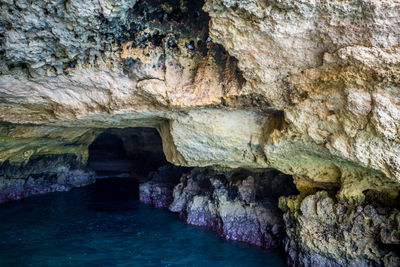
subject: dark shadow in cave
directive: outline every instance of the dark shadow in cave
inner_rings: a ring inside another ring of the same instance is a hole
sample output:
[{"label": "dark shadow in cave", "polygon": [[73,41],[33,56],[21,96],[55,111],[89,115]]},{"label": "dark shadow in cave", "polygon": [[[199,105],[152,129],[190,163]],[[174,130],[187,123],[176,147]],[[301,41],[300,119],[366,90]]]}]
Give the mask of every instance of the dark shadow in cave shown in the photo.
[{"label": "dark shadow in cave", "polygon": [[109,178],[105,179],[98,179],[87,191],[88,209],[99,212],[117,212],[133,210],[137,209],[137,200],[139,200],[139,180],[132,178]]},{"label": "dark shadow in cave", "polygon": [[119,177],[123,176],[136,178],[140,181],[144,181],[149,173],[156,170],[160,167],[169,164],[167,161],[163,152],[161,138],[156,129],[152,128],[137,127],[135,128],[125,128],[121,129],[113,128],[107,129],[98,136],[89,147],[88,167],[94,170],[99,178],[110,177]]},{"label": "dark shadow in cave", "polygon": [[[93,204],[90,209],[101,211],[111,211],[120,210],[125,206],[124,202],[139,199],[139,184],[152,180],[153,183],[167,183],[171,188],[171,195],[173,187],[178,183],[184,171],[189,171],[189,168],[175,166],[167,161],[163,151],[161,138],[157,130],[152,128],[136,127],[134,128],[122,128],[124,129],[112,128],[108,129],[99,134],[89,147],[88,167],[96,172],[98,178],[96,182],[93,186]],[[128,204],[128,209],[132,208]]]}]

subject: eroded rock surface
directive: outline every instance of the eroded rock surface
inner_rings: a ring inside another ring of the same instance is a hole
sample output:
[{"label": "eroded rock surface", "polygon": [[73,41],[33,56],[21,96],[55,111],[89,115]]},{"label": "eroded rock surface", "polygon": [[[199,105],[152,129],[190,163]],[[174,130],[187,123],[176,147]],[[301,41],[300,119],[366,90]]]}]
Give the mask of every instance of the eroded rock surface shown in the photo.
[{"label": "eroded rock surface", "polygon": [[320,191],[303,199],[299,197],[280,198],[280,206],[285,212],[284,217],[287,235],[285,245],[285,249],[288,255],[289,263],[293,266],[398,266],[400,262],[399,248],[400,244],[400,214],[398,209],[375,204],[363,204],[355,205],[338,203],[324,191]]},{"label": "eroded rock surface", "polygon": [[[183,174],[179,182],[176,176],[166,176],[161,180],[154,177],[150,181],[140,185],[140,198],[142,202],[149,203],[159,207],[168,207],[172,212],[177,212],[188,224],[210,228],[226,239],[236,240],[268,248],[275,248],[279,246],[284,233],[283,226],[282,214],[277,205],[277,198],[281,195],[288,195],[296,192],[291,178],[274,171],[268,171],[261,173],[253,173],[246,171],[218,172],[203,168],[195,168],[189,173]],[[175,185],[172,192],[171,184]],[[162,175],[162,171],[158,175]]]},{"label": "eroded rock surface", "polygon": [[398,103],[400,63],[399,58],[399,30],[400,6],[397,1],[268,1],[207,0],[204,8],[210,15],[210,35],[214,41],[223,44],[229,53],[238,59],[240,68],[247,82],[240,94],[255,94],[264,99],[273,107],[284,111],[286,127],[279,131],[272,131],[268,136],[264,151],[271,165],[302,180],[301,187],[329,188],[341,184],[341,196],[361,197],[364,190],[380,187],[385,190],[386,177],[398,183],[399,149],[399,107]]},{"label": "eroded rock surface", "polygon": [[37,194],[60,191],[67,191],[75,187],[79,187],[87,185],[95,181],[95,174],[81,165],[79,160],[77,160],[75,155],[71,154],[70,155],[54,156],[44,156],[32,159],[25,164],[19,164],[6,162],[1,165],[0,172],[0,203],[18,199]]},{"label": "eroded rock surface", "polygon": [[[364,190],[374,189],[398,191],[399,187],[399,82],[399,22],[400,4],[395,1],[258,1],[215,0],[199,1],[175,0],[162,1],[67,1],[3,1],[1,5],[0,34],[1,39],[0,116],[4,123],[41,125],[38,129],[45,136],[42,126],[75,129],[83,133],[98,128],[144,126],[157,128],[161,133],[166,158],[177,165],[262,168],[272,167],[294,176],[300,190],[305,194],[313,189],[338,187],[340,197],[362,199]],[[8,148],[6,159],[33,155],[43,148],[31,149],[28,145],[16,151]],[[57,144],[50,137],[50,145],[61,147],[79,136],[71,134]],[[61,150],[50,150],[49,154],[64,154]],[[81,147],[75,153],[82,155],[86,148]],[[12,138],[4,141],[13,146]]]},{"label": "eroded rock surface", "polygon": [[157,171],[151,172],[148,176],[148,181],[143,183],[139,187],[139,195],[140,201],[144,203],[153,205],[160,208],[168,208],[173,200],[173,191],[176,184],[178,183],[182,173],[189,171],[189,168],[177,167],[169,164],[161,167]]}]

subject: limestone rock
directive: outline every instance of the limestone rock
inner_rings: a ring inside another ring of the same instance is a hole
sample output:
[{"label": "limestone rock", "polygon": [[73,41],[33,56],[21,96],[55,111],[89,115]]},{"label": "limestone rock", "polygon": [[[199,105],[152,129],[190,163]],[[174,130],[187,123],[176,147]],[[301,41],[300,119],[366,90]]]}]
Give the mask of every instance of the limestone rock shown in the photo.
[{"label": "limestone rock", "polygon": [[32,159],[26,163],[22,164],[11,163],[7,162],[2,164],[0,174],[0,203],[8,201],[22,198],[37,194],[60,191],[67,191],[75,187],[79,187],[87,185],[95,181],[95,176],[93,172],[88,170],[80,164],[80,161],[76,159],[74,155],[62,155],[58,156],[44,156]]},{"label": "limestone rock", "polygon": [[176,175],[165,175],[165,167],[151,177],[149,181],[140,185],[140,201],[159,207],[169,207],[170,211],[177,212],[188,224],[210,228],[226,239],[236,240],[268,248],[280,246],[283,232],[283,226],[282,215],[277,205],[277,198],[282,195],[295,194],[296,190],[289,176],[284,175],[276,171],[271,170],[260,173],[253,173],[243,170],[239,170],[228,172],[219,172],[205,168],[195,168],[191,171],[182,175],[179,182]]},{"label": "limestone rock", "polygon": [[[392,0],[326,1],[282,0],[204,0],[128,1],[104,0],[98,1],[0,0],[0,162],[4,171],[8,165],[25,166],[38,157],[62,158],[72,153],[82,167],[86,162],[88,145],[107,127],[155,127],[162,137],[164,154],[175,165],[212,167],[220,171],[240,167],[252,169],[274,168],[292,176],[302,196],[286,199],[284,206],[288,239],[287,250],[293,263],[329,265],[348,264],[378,264],[395,265],[399,258],[376,244],[392,245],[398,242],[397,228],[398,216],[394,208],[385,214],[380,214],[375,206],[378,198],[394,205],[400,189],[400,27],[400,2]],[[143,200],[165,207],[173,199],[170,209],[181,213],[189,223],[209,226],[228,238],[275,247],[282,226],[275,208],[270,202],[259,201],[258,196],[275,195],[281,185],[276,181],[265,187],[260,179],[252,174],[236,180],[227,174],[217,176],[200,172],[184,176],[171,195],[174,183],[152,182],[142,185]],[[59,180],[61,184],[80,185],[55,170],[55,176],[36,181],[28,176],[0,177],[2,199],[22,197],[22,192],[44,192]],[[370,208],[364,205],[370,194],[377,195]],[[316,192],[322,189],[337,199]],[[365,215],[373,219],[364,225]]]},{"label": "limestone rock", "polygon": [[[86,143],[104,128],[145,126],[157,128],[162,135],[164,151],[169,161],[184,166],[211,166],[219,168],[275,168],[285,173],[294,175],[296,183],[304,195],[319,188],[338,191],[340,198],[362,199],[366,190],[377,189],[394,195],[400,190],[399,89],[399,33],[400,4],[395,1],[364,0],[360,1],[311,1],[209,0],[205,1],[169,0],[160,5],[158,1],[122,1],[106,0],[91,2],[75,0],[66,2],[42,0],[34,2],[2,0],[0,8],[0,95],[0,109],[1,131],[7,132],[10,126],[34,132],[33,145],[22,142],[16,136],[2,140],[1,161],[23,162],[36,155],[73,153],[85,159]],[[61,140],[46,135],[52,131],[67,132]],[[83,142],[75,146],[77,139]]]},{"label": "limestone rock", "polygon": [[[396,266],[400,264],[400,257],[392,246],[399,246],[399,212],[396,208],[386,207],[376,204],[362,204],[354,205],[343,203],[336,203],[324,190],[303,199],[299,198],[282,198],[279,205],[285,212],[284,216],[287,237],[285,243],[285,249],[289,256],[289,263],[294,266]],[[297,201],[297,205],[292,204]]]},{"label": "limestone rock", "polygon": [[[342,182],[341,195],[360,196],[364,190],[373,188],[374,180],[383,185],[386,178],[398,182],[398,161],[399,143],[398,134],[399,108],[397,104],[399,67],[399,28],[394,26],[399,23],[400,5],[395,1],[361,1],[357,2],[329,1],[266,1],[207,0],[204,8],[210,15],[210,34],[214,41],[223,44],[229,53],[239,59],[239,66],[247,82],[241,94],[256,94],[261,98],[265,98],[272,107],[283,110],[286,128],[269,135],[269,142],[265,147],[265,153],[271,166],[300,177],[308,181],[308,187],[332,187]],[[365,173],[364,178],[351,173]],[[362,167],[377,170],[374,174]]]},{"label": "limestone rock", "polygon": [[[283,230],[280,211],[277,208],[277,200],[275,195],[270,193],[275,184],[279,184],[281,188],[277,194],[289,194],[296,191],[291,187],[287,176],[280,175],[274,172],[268,172],[256,174],[248,177],[246,172],[236,171],[223,174],[214,172],[206,169],[199,169],[195,168],[189,175],[183,175],[179,184],[175,186],[173,194],[174,199],[169,208],[171,211],[178,212],[189,224],[211,228],[222,236],[227,239],[235,240],[269,248],[279,246]],[[286,183],[287,187],[283,190],[282,185]],[[256,180],[259,187],[254,186]]]},{"label": "limestone rock", "polygon": [[188,171],[188,168],[177,167],[172,165],[166,165],[161,167],[155,172],[151,172],[148,176],[148,181],[140,184],[139,189],[139,195],[140,201],[144,203],[153,205],[160,208],[167,208],[172,203],[173,199],[172,194],[174,187],[178,182],[183,172]]}]

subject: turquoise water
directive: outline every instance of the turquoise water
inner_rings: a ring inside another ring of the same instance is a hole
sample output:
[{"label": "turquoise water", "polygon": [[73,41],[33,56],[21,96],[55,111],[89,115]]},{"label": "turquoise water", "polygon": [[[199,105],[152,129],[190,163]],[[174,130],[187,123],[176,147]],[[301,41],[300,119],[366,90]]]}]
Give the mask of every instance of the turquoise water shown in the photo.
[{"label": "turquoise water", "polygon": [[136,191],[138,186],[125,179],[106,179],[89,186],[62,193],[51,193],[0,205],[0,266],[247,266],[287,266],[278,253],[239,243],[222,240],[211,231],[186,225],[177,215],[162,209],[156,209],[138,202]]}]

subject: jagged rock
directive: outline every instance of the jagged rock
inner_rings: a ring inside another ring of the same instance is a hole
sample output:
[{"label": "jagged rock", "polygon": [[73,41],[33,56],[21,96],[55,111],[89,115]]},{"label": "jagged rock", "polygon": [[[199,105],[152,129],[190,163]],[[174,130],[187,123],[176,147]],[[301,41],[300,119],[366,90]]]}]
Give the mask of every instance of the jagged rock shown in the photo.
[{"label": "jagged rock", "polygon": [[73,155],[63,155],[65,156],[42,157],[30,160],[28,163],[19,165],[6,162],[0,167],[0,203],[18,199],[37,194],[60,191],[67,191],[75,187],[79,187],[87,185],[95,181],[95,174],[79,164]]},{"label": "jagged rock", "polygon": [[[364,0],[360,1],[313,1],[207,0],[204,9],[210,16],[210,35],[214,42],[222,44],[228,52],[239,60],[239,66],[247,82],[240,93],[254,95],[267,102],[273,107],[284,112],[283,126],[268,129],[264,151],[272,167],[297,177],[302,192],[309,188],[324,188],[341,187],[340,196],[345,198],[352,197],[361,197],[364,190],[377,188],[398,190],[399,168],[399,95],[400,51],[398,47],[400,42],[400,28],[393,26],[399,24],[400,6],[397,1]],[[395,183],[391,185],[387,178]]]},{"label": "jagged rock", "polygon": [[[180,182],[175,188],[173,194],[174,200],[169,209],[174,212],[178,212],[189,224],[211,228],[226,239],[235,240],[269,248],[279,246],[283,231],[282,215],[277,207],[276,195],[272,194],[268,194],[271,190],[273,184],[278,182],[281,186],[286,183],[287,187],[286,190],[281,188],[277,194],[286,194],[295,191],[288,178],[275,172],[267,172],[260,174],[255,174],[247,176],[246,173],[234,172],[223,174],[204,169],[195,169],[189,174],[183,175]],[[258,187],[254,186],[258,182]],[[238,174],[243,177],[236,176]]]},{"label": "jagged rock", "polygon": [[255,180],[251,175],[241,182],[241,183],[238,187],[239,198],[248,204],[253,203],[256,201],[256,189],[257,191]]},{"label": "jagged rock", "polygon": [[167,208],[173,200],[171,196],[173,188],[173,184],[157,183],[152,182],[148,182],[140,185],[139,193],[140,201],[146,204],[150,204],[160,208]]},{"label": "jagged rock", "polygon": [[376,204],[352,204],[336,203],[325,191],[321,191],[302,199],[298,197],[280,198],[280,206],[285,213],[284,217],[287,237],[285,243],[285,249],[288,254],[290,265],[295,266],[398,266],[400,262],[400,255],[398,249],[400,245],[400,214],[398,209],[389,207],[383,207]]},{"label": "jagged rock", "polygon": [[269,248],[278,247],[283,233],[283,227],[282,214],[278,208],[277,203],[277,197],[297,192],[290,177],[275,171],[268,171],[261,173],[252,173],[243,170],[228,172],[219,172],[208,169],[195,168],[189,173],[184,173],[178,182],[177,175],[163,174],[164,167],[151,178],[149,182],[140,185],[140,201],[160,207],[169,207],[171,211],[179,213],[188,224],[211,228],[224,238],[248,243]]},{"label": "jagged rock", "polygon": [[[108,0],[93,2],[75,0],[67,2],[41,0],[31,4],[28,0],[14,1],[2,0],[0,11],[0,66],[0,107],[1,131],[8,132],[11,122],[20,130],[42,132],[32,137],[34,145],[20,140],[17,135],[6,135],[4,153],[0,153],[0,161],[20,159],[42,154],[43,147],[51,147],[47,154],[64,154],[67,149],[79,156],[84,156],[87,143],[75,145],[78,130],[88,140],[96,136],[98,128],[143,126],[154,127],[160,131],[167,160],[178,165],[259,168],[274,168],[294,176],[299,189],[305,193],[311,189],[339,187],[341,198],[363,198],[363,191],[371,189],[392,190],[392,195],[399,190],[399,107],[398,102],[399,51],[398,22],[400,7],[396,1],[354,1],[350,3],[335,0],[330,2],[209,0],[205,1],[169,0],[160,5],[158,1],[120,1]],[[65,130],[69,133],[58,139],[47,133]],[[10,149],[16,142],[21,149]],[[64,143],[73,144],[66,149]]]},{"label": "jagged rock", "polygon": [[188,171],[188,168],[177,167],[172,165],[167,165],[160,167],[156,172],[151,172],[148,176],[148,181],[139,185],[139,195],[140,201],[144,203],[153,205],[157,207],[163,208],[167,208],[173,202],[172,194],[174,186],[177,184],[183,172]]},{"label": "jagged rock", "polygon": [[[7,145],[0,161],[25,158],[39,154],[48,145],[53,148],[48,154],[66,154],[63,145],[77,138],[72,132],[77,129],[88,139],[95,137],[94,128],[147,126],[157,128],[161,134],[166,158],[177,165],[259,168],[275,168],[294,176],[299,189],[305,193],[311,189],[339,187],[341,198],[363,198],[363,191],[371,189],[392,190],[392,195],[399,190],[399,107],[398,102],[399,50],[399,28],[392,25],[398,25],[400,6],[396,1],[357,1],[349,3],[335,0],[330,2],[209,0],[205,1],[169,0],[160,5],[158,1],[120,1],[108,0],[93,2],[74,0],[67,3],[42,0],[32,3],[25,1],[3,1],[0,10],[1,65],[0,88],[0,117],[2,122],[14,123],[23,130],[43,132],[32,139],[47,137],[34,146],[19,141],[15,135],[3,140]],[[65,126],[72,130],[61,140],[46,135],[50,131],[63,131]],[[84,154],[85,144],[67,148],[78,155]],[[20,144],[20,150],[11,149],[15,141]],[[6,132],[8,124],[0,127]],[[41,130],[44,124],[50,129]]]}]

